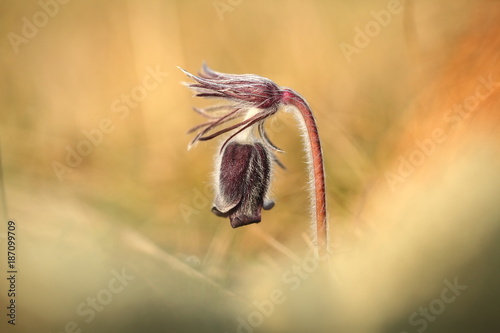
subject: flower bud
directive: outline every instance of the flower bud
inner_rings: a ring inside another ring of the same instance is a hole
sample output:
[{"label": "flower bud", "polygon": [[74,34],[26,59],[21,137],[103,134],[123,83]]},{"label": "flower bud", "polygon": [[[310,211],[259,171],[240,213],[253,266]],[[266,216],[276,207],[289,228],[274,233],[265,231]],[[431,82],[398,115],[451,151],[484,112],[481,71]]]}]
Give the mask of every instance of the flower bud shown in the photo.
[{"label": "flower bud", "polygon": [[244,144],[233,141],[227,144],[223,151],[219,160],[219,166],[216,177],[216,196],[212,210],[216,215],[224,217],[229,217],[231,225],[234,228],[261,221],[261,209],[271,209],[275,204],[266,198],[270,182],[271,174],[271,158],[270,154],[262,144],[257,142]]}]

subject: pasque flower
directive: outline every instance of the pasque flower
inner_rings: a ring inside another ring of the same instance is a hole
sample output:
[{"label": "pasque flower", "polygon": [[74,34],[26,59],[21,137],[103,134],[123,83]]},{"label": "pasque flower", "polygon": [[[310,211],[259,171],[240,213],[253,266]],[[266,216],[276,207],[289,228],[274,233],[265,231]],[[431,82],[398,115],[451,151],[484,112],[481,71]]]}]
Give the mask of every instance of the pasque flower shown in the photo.
[{"label": "pasque flower", "polygon": [[261,209],[269,209],[274,206],[274,202],[266,198],[270,181],[271,166],[271,162],[269,154],[264,145],[258,142],[245,143],[234,139],[224,148],[222,155],[219,158],[219,167],[215,175],[219,185],[217,189],[217,193],[212,210],[216,215],[230,218],[230,223],[233,228],[261,221]]},{"label": "pasque flower", "polygon": [[280,149],[269,140],[263,123],[271,116],[277,113],[281,106],[293,106],[298,112],[301,128],[304,134],[306,153],[309,163],[312,199],[311,213],[316,224],[317,239],[320,253],[325,253],[327,237],[325,187],[322,154],[315,120],[309,107],[303,98],[291,89],[280,87],[268,79],[252,74],[235,75],[216,72],[204,65],[197,76],[181,69],[193,82],[186,85],[196,92],[195,96],[221,99],[227,103],[201,109],[195,108],[195,111],[206,117],[208,121],[193,128],[188,132],[198,132],[187,148],[191,148],[196,142],[210,140],[226,133],[231,133],[222,143],[216,161],[216,170],[214,174],[216,196],[212,210],[216,215],[229,218],[233,228],[261,221],[261,209],[271,209],[275,204],[268,197],[273,164],[282,165],[275,155]]}]

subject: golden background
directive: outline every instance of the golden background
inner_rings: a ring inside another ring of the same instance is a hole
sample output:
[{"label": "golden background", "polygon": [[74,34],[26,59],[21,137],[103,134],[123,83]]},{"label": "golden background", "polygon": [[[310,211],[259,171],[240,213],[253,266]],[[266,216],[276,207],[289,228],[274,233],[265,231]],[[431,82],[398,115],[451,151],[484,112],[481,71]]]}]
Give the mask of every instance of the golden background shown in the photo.
[{"label": "golden background", "polygon": [[[54,332],[70,330],[88,332],[307,332],[417,332],[425,324],[408,321],[420,307],[439,306],[445,279],[468,287],[432,320],[426,319],[425,332],[495,331],[499,301],[499,228],[500,215],[499,95],[500,3],[492,0],[470,1],[234,1],[68,1],[5,1],[0,5],[1,65],[0,96],[3,220],[1,233],[5,236],[9,218],[17,222],[18,289],[16,330]],[[187,152],[188,129],[205,120],[191,109],[213,103],[195,98],[180,81],[189,81],[176,66],[196,74],[204,60],[214,70],[229,73],[255,73],[298,92],[308,101],[316,117],[323,146],[330,225],[331,257],[317,268],[312,258],[306,171],[299,132],[292,116],[283,110],[266,123],[272,141],[287,152],[279,157],[288,169],[275,169],[272,191],[277,206],[263,213],[262,223],[232,230],[228,221],[211,214],[211,175],[217,142],[203,142]],[[114,272],[124,269],[134,278],[88,322],[76,309],[90,297],[104,297]],[[269,301],[273,290],[282,291],[284,300],[267,313],[254,304]],[[468,110],[454,114],[454,106],[474,101],[478,90],[486,96]],[[2,309],[7,305],[5,277],[0,284]],[[68,166],[68,151],[81,149],[83,153]],[[396,177],[413,154],[413,170]],[[418,143],[434,141],[425,154]],[[292,273],[305,264],[312,273]],[[2,271],[6,251],[2,237]],[[84,143],[93,132],[95,144]]]}]

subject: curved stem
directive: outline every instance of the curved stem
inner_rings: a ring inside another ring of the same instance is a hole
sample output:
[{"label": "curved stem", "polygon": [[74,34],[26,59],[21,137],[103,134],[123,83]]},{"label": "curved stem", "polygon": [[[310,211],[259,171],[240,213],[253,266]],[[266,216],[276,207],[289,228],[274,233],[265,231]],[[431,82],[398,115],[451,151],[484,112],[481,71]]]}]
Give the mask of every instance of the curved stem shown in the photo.
[{"label": "curved stem", "polygon": [[[327,235],[328,231],[328,227],[326,205],[326,199],[324,165],[323,161],[321,145],[317,127],[313,114],[306,101],[298,94],[290,89],[286,88],[282,90],[282,103],[286,105],[291,105],[297,108],[300,113],[307,136],[303,133],[306,139],[306,150],[308,154],[307,158],[309,163],[310,180],[314,186],[313,193],[311,193],[312,199],[312,209],[313,219],[316,225],[316,232],[318,251],[320,258],[328,254],[328,239]],[[310,144],[307,148],[307,142]]]}]

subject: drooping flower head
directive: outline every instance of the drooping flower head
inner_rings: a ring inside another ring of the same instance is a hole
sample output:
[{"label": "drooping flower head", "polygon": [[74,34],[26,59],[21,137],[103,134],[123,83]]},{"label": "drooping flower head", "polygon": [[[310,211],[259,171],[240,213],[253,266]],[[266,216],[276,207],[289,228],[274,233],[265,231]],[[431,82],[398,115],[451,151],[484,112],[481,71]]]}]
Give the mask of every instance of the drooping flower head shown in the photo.
[{"label": "drooping flower head", "polygon": [[216,161],[215,182],[216,195],[212,211],[218,216],[229,217],[233,228],[261,221],[261,209],[270,209],[274,206],[274,202],[267,198],[271,178],[273,162],[282,165],[273,153],[280,150],[268,139],[263,122],[269,117],[277,112],[280,104],[282,92],[278,86],[268,79],[253,74],[234,75],[215,72],[204,65],[201,72],[197,77],[183,70],[185,74],[196,82],[187,85],[196,92],[196,97],[206,97],[223,99],[227,103],[202,109],[194,109],[199,113],[210,120],[191,129],[189,132],[199,131],[190,143],[189,148],[197,142],[213,139],[225,133],[232,132],[222,144]]},{"label": "drooping flower head", "polygon": [[274,154],[279,149],[268,138],[264,125],[265,120],[276,113],[281,105],[292,106],[301,125],[304,141],[304,146],[309,167],[309,176],[312,220],[315,222],[319,256],[327,253],[327,223],[325,183],[322,151],[315,119],[306,101],[294,91],[288,88],[281,88],[268,79],[252,74],[237,75],[215,72],[204,65],[201,72],[197,76],[180,69],[196,83],[186,84],[196,92],[196,96],[223,99],[225,104],[194,110],[210,120],[191,129],[190,132],[198,132],[187,148],[199,141],[209,140],[225,133],[229,134],[228,138],[223,142],[216,160],[215,183],[216,196],[212,210],[216,215],[229,218],[233,228],[261,221],[261,209],[271,209],[275,203],[267,198],[273,162],[283,167]]},{"label": "drooping flower head", "polygon": [[212,211],[217,215],[223,217],[229,217],[231,225],[234,228],[253,223],[257,223],[261,221],[261,209],[271,209],[275,203],[267,198],[267,194],[270,182],[271,174],[271,161],[269,153],[261,143],[241,143],[237,141],[232,141],[227,144],[218,160],[218,168],[215,175],[218,185],[217,192]]}]

